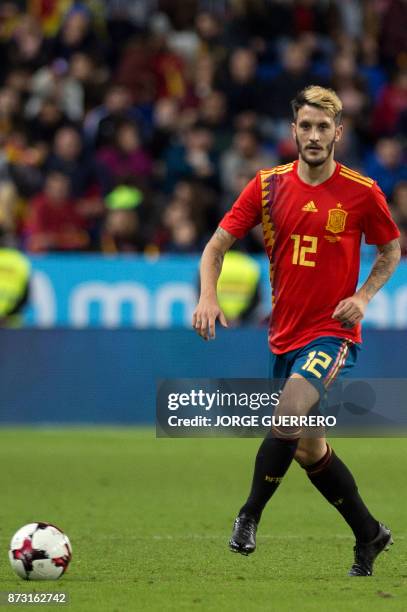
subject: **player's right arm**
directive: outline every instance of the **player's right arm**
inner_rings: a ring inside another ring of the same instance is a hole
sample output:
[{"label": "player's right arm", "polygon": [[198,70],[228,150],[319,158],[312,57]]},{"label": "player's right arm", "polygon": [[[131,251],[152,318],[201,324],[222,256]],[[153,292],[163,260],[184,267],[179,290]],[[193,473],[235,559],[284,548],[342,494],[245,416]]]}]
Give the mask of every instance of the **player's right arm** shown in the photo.
[{"label": "player's right arm", "polygon": [[205,340],[215,337],[215,325],[217,318],[223,326],[227,327],[227,321],[219,305],[217,295],[217,284],[222,268],[224,256],[236,240],[244,237],[248,231],[257,225],[261,220],[261,192],[258,174],[245,187],[231,208],[221,220],[220,225],[206,246],[202,256],[200,269],[201,281],[201,292],[198,305],[193,314],[193,326],[197,333]]},{"label": "player's right arm", "polygon": [[215,337],[215,326],[217,318],[224,327],[227,327],[227,322],[224,314],[219,305],[217,295],[217,284],[222,268],[225,253],[230,249],[236,239],[234,236],[219,226],[203,251],[200,267],[200,277],[201,289],[199,302],[193,314],[192,324],[197,333],[205,340]]}]

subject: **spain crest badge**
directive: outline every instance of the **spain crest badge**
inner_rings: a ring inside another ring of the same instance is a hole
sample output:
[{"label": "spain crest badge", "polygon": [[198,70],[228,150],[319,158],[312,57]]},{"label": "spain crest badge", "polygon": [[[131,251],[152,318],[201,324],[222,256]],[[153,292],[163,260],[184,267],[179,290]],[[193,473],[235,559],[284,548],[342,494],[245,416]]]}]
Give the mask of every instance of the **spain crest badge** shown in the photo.
[{"label": "spain crest badge", "polygon": [[336,234],[344,231],[346,223],[346,218],[348,213],[341,208],[342,205],[339,202],[336,209],[329,209],[327,222],[326,229]]}]

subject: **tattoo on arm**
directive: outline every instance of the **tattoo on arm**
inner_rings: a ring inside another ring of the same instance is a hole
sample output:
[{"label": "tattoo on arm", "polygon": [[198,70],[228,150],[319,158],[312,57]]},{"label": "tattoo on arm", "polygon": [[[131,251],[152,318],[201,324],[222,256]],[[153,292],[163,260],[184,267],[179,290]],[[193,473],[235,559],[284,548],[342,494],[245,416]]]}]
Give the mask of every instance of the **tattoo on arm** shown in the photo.
[{"label": "tattoo on arm", "polygon": [[236,239],[235,237],[219,226],[214,233],[213,237],[225,253],[232,245]]},{"label": "tattoo on arm", "polygon": [[213,236],[209,244],[210,244],[214,247],[216,263],[220,265],[220,269],[222,267],[224,256],[233,244],[235,242],[236,238],[228,232],[222,228],[218,227]]},{"label": "tattoo on arm", "polygon": [[211,294],[216,293],[216,285],[221,272],[225,254],[235,241],[235,237],[220,227],[218,227],[205,249],[202,256],[200,269],[201,275],[201,293],[207,293]]},{"label": "tattoo on arm", "polygon": [[213,261],[216,272],[219,276],[222,269],[224,258],[224,253],[220,252],[215,252]]},{"label": "tattoo on arm", "polygon": [[400,248],[399,241],[396,239],[386,244],[377,246],[379,252],[375,262],[367,280],[361,288],[360,293],[367,297],[368,300],[372,299],[375,294],[381,289],[393,273],[400,259]]}]

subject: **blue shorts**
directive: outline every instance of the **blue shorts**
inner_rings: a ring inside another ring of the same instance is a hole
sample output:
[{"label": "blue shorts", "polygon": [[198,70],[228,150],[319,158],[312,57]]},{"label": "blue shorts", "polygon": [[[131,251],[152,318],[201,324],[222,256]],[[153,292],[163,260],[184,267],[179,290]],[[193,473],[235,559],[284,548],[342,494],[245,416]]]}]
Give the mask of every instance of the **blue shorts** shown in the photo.
[{"label": "blue shorts", "polygon": [[326,391],[334,381],[340,377],[348,375],[355,363],[361,346],[348,339],[330,336],[322,336],[303,346],[283,354],[272,354],[270,365],[270,378],[281,382],[287,379],[294,373],[298,374],[309,380],[317,389],[322,399]]}]

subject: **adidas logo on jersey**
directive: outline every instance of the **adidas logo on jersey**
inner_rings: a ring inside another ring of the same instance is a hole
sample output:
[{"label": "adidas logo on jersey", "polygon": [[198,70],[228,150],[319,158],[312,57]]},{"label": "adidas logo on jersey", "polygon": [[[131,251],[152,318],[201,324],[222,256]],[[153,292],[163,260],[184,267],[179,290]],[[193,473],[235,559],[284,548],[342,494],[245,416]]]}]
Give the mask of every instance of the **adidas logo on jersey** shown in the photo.
[{"label": "adidas logo on jersey", "polygon": [[302,207],[302,211],[311,212],[318,212],[318,210],[314,202],[314,201],[311,200]]}]

